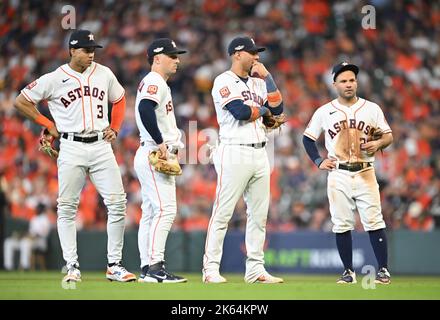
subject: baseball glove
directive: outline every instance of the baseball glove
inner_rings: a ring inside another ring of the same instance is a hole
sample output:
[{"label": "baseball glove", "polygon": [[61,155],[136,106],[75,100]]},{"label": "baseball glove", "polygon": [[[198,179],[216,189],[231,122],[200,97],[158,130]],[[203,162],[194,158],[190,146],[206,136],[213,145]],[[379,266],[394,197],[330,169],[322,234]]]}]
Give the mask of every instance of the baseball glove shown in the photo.
[{"label": "baseball glove", "polygon": [[55,140],[55,138],[51,135],[47,129],[46,127],[45,129],[43,129],[40,135],[39,144],[39,151],[41,151],[49,156],[53,159],[57,159],[58,155],[58,151],[54,148],[53,144]]},{"label": "baseball glove", "polygon": [[169,175],[180,175],[182,174],[182,170],[179,163],[177,159],[177,156],[173,154],[169,154],[167,159],[165,160],[160,158],[160,152],[158,151],[152,151],[149,155],[149,161],[156,171]]},{"label": "baseball glove", "polygon": [[369,138],[368,136],[368,141],[372,141],[379,140],[383,135],[383,130],[379,128],[374,128],[370,133]]},{"label": "baseball glove", "polygon": [[283,113],[282,113],[279,115],[274,115],[270,113],[263,116],[263,123],[266,128],[272,130],[278,128],[287,121],[287,118],[285,114]]}]

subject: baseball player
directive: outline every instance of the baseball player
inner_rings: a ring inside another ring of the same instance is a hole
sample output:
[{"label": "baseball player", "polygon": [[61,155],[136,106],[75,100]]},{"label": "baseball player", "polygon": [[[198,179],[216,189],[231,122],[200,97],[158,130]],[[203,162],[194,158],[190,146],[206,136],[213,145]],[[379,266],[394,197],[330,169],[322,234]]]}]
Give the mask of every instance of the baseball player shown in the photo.
[{"label": "baseball player", "polygon": [[[67,268],[67,274],[62,281],[81,281],[77,252],[75,219],[81,191],[88,175],[103,198],[108,210],[107,230],[108,234],[108,256],[107,279],[121,282],[134,281],[137,277],[121,266],[126,206],[126,195],[124,191],[120,172],[111,147],[111,142],[115,140],[123,120],[125,109],[124,90],[110,69],[93,61],[96,48],[103,48],[94,41],[94,36],[89,30],[76,30],[70,37],[69,44],[70,62],[61,66],[54,71],[44,75],[27,86],[16,99],[16,106],[26,117],[47,128],[52,136],[60,139],[60,152],[57,160],[58,170],[59,192],[57,212],[58,216],[57,227],[63,253]],[[54,123],[40,113],[35,106],[42,99],[47,100]],[[111,124],[108,118],[108,101],[113,104]]]},{"label": "baseball player", "polygon": [[270,196],[270,169],[268,157],[265,148],[267,140],[266,134],[261,117],[270,112],[275,115],[281,114],[283,110],[282,97],[271,75],[259,60],[259,54],[266,48],[256,46],[254,40],[248,37],[237,37],[231,41],[228,47],[228,52],[232,60],[232,68],[216,77],[212,91],[212,95],[220,128],[219,134],[220,140],[219,146],[214,150],[213,159],[218,177],[215,202],[207,233],[203,263],[203,283],[222,283],[227,281],[219,272],[223,244],[228,224],[238,200],[243,194],[247,207],[246,248],[247,253],[245,281],[249,283],[282,283],[283,279],[272,276],[264,269],[264,254],[263,249],[266,231],[266,225]]},{"label": "baseball player", "polygon": [[[364,228],[369,234],[371,244],[377,259],[379,269],[375,282],[383,284],[390,284],[390,274],[387,268],[387,244],[385,232],[385,225],[381,211],[379,188],[376,178],[373,165],[375,152],[383,149],[392,143],[392,133],[381,109],[377,104],[361,98],[356,95],[357,87],[357,75],[360,69],[355,65],[343,62],[334,66],[332,74],[338,97],[322,106],[316,110],[304,133],[303,141],[306,152],[319,169],[328,171],[328,185],[327,189],[333,226],[333,231],[336,235],[336,244],[345,270],[336,283],[356,283],[356,277],[352,262],[352,243],[351,232],[354,228],[354,211],[357,207]],[[315,143],[323,131],[325,135],[325,146],[329,155],[325,159],[320,156]],[[382,135],[378,140],[370,141],[374,131],[382,130]]]},{"label": "baseball player", "polygon": [[142,214],[138,234],[138,244],[141,262],[141,274],[138,281],[146,283],[182,283],[188,280],[167,271],[164,261],[165,244],[177,211],[175,177],[163,173],[155,172],[149,161],[149,152],[158,150],[164,159],[177,153],[178,148],[183,148],[183,144],[180,140],[182,135],[177,127],[171,93],[167,83],[168,78],[175,73],[180,62],[178,55],[187,52],[177,48],[175,42],[167,38],[160,38],[153,41],[148,48],[148,60],[152,70],[143,78],[138,87],[135,108],[136,121],[140,134],[141,142],[134,159],[134,167],[141,185],[142,199]]}]

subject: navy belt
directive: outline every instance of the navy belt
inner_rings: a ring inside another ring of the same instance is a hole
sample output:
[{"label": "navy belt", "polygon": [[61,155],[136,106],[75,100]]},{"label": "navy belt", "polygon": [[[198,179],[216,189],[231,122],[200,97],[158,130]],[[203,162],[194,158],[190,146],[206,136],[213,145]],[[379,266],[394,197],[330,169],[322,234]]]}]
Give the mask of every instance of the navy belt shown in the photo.
[{"label": "navy belt", "polygon": [[[99,140],[98,135],[88,136],[80,136],[76,134],[73,134],[73,136],[72,140],[78,142],[88,143],[92,143],[97,141]],[[60,136],[65,139],[69,139],[69,135],[68,133],[64,133]]]},{"label": "navy belt", "polygon": [[266,142],[262,142],[260,143],[244,144],[240,144],[241,146],[245,146],[252,147],[258,149],[260,148],[264,148],[266,144]]},{"label": "navy belt", "polygon": [[356,172],[361,170],[372,166],[371,162],[362,162],[358,163],[340,164],[338,166],[339,169],[346,170],[352,172]]}]

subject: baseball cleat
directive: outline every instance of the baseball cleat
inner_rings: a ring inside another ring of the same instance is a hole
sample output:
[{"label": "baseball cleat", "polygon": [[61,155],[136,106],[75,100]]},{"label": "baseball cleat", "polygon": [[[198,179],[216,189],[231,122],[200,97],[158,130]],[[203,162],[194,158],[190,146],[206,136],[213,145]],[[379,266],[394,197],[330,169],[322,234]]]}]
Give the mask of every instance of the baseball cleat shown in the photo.
[{"label": "baseball cleat", "polygon": [[117,263],[110,267],[107,267],[106,278],[111,281],[126,282],[134,281],[136,280],[136,276],[132,273],[128,272],[121,264],[122,263]]},{"label": "baseball cleat", "polygon": [[228,281],[224,277],[217,273],[217,274],[208,275],[203,277],[203,282],[206,283],[225,283]]},{"label": "baseball cleat", "polygon": [[160,262],[150,266],[147,273],[146,273],[144,278],[140,279],[139,278],[139,282],[148,283],[183,283],[188,281],[184,278],[173,274],[170,272],[166,270],[165,266],[163,261],[161,262]]},{"label": "baseball cleat", "polygon": [[285,281],[281,278],[270,275],[268,272],[265,272],[257,278],[253,283],[272,284],[282,283]]},{"label": "baseball cleat", "polygon": [[65,282],[81,282],[81,273],[79,269],[79,265],[76,261],[75,263],[68,265],[67,266],[67,273],[64,277],[62,281]]},{"label": "baseball cleat", "polygon": [[345,269],[342,275],[337,281],[336,283],[339,284],[353,284],[357,283],[356,278],[355,272],[349,269]]},{"label": "baseball cleat", "polygon": [[382,267],[384,268],[379,269],[375,281],[375,283],[380,284],[390,284],[391,282],[391,277],[389,272],[386,268]]},{"label": "baseball cleat", "polygon": [[144,278],[145,278],[147,273],[149,269],[149,265],[145,265],[147,266],[143,266],[141,270],[141,273],[139,277],[138,282],[144,282]]}]

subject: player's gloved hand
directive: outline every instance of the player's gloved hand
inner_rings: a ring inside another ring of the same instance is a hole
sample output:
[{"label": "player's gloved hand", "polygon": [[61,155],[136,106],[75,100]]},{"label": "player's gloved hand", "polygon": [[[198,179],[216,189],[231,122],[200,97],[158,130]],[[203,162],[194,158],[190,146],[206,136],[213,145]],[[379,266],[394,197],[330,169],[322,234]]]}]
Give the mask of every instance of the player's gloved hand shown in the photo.
[{"label": "player's gloved hand", "polygon": [[381,128],[377,128],[373,130],[372,131],[367,139],[366,143],[361,144],[361,149],[367,153],[368,155],[372,155],[376,152],[381,149],[382,145],[382,144],[379,140],[382,138],[383,134],[383,130],[379,129]]},{"label": "player's gloved hand", "polygon": [[54,136],[52,136],[47,128],[44,128],[41,133],[40,136],[39,145],[39,151],[41,151],[49,156],[53,159],[57,159],[58,155],[58,151],[54,148],[53,144],[55,139]]},{"label": "player's gloved hand", "polygon": [[152,167],[154,167],[155,171],[169,175],[180,175],[182,174],[182,170],[178,161],[177,156],[178,155],[172,154],[168,154],[167,159],[163,159],[159,156],[161,152],[160,149],[156,151],[152,151],[149,155],[149,161]]},{"label": "player's gloved hand", "polygon": [[283,112],[279,115],[273,115],[270,111],[264,115],[263,116],[263,123],[267,130],[273,130],[278,128],[287,121],[287,117]]}]

